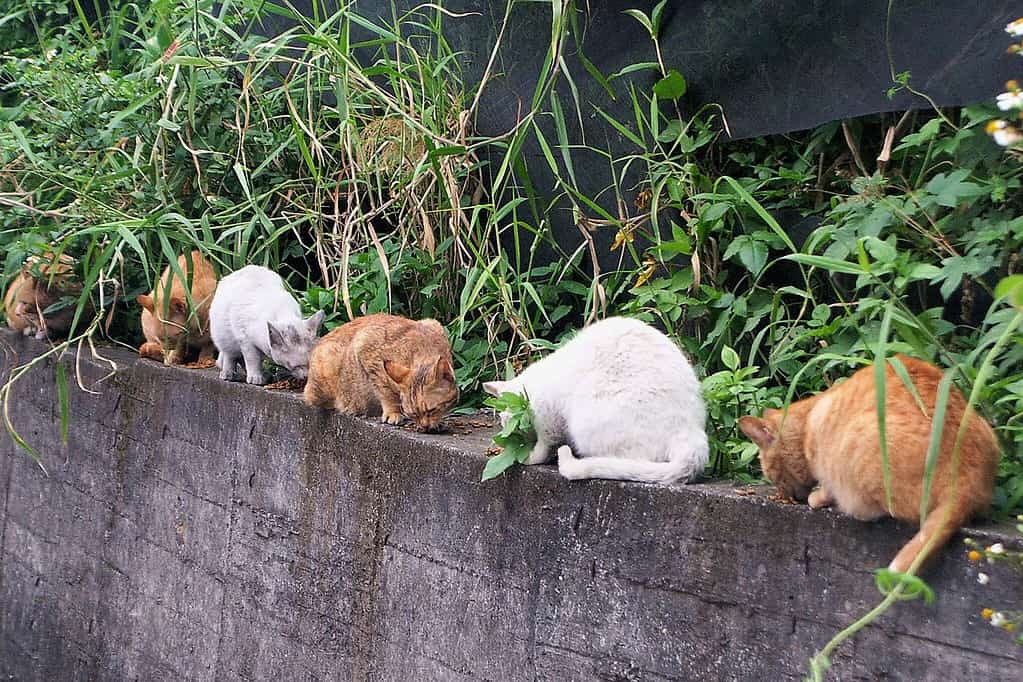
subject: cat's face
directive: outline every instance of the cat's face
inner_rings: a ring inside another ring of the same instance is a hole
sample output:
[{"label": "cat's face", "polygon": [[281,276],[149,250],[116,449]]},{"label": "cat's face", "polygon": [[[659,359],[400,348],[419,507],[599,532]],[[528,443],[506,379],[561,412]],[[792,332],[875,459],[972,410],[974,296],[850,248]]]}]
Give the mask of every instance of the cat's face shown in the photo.
[{"label": "cat's face", "polygon": [[385,361],[384,366],[387,373],[399,388],[402,413],[414,422],[417,428],[422,431],[435,431],[447,412],[458,402],[459,392],[450,361],[442,356],[433,361],[411,368],[392,361]]},{"label": "cat's face", "polygon": [[783,419],[781,410],[767,409],[761,418],[746,416],[739,419],[739,427],[758,446],[761,466],[768,479],[787,497],[805,502],[816,481],[810,473],[799,435],[802,431],[796,428],[796,417],[790,413]]},{"label": "cat's face", "polygon": [[188,310],[187,301],[172,297],[165,306],[156,304],[152,295],[139,295],[136,300],[142,307],[148,311],[161,323],[162,331],[161,336],[165,348],[170,348],[175,346],[183,335],[187,335]]},{"label": "cat's face", "polygon": [[276,324],[272,322],[267,322],[271,361],[287,369],[292,376],[298,379],[304,379],[308,377],[311,353],[318,340],[318,330],[324,316],[323,311],[319,311],[311,317],[296,324]]}]

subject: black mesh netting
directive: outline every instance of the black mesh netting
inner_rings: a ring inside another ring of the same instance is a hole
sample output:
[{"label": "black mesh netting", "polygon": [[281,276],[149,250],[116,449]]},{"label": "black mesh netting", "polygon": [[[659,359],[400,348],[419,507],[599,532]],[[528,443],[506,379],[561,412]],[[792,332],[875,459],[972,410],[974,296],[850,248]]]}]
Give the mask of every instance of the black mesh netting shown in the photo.
[{"label": "black mesh netting", "polygon": [[[903,89],[889,97],[893,74],[909,72],[909,85],[943,107],[991,101],[1008,79],[1023,73],[1023,57],[1005,53],[1011,39],[1004,31],[1005,24],[1023,14],[1023,0],[792,0],[683,0],[668,3],[662,20],[661,43],[665,67],[679,70],[690,84],[683,105],[690,113],[704,103],[720,103],[732,139],[806,129],[827,122],[871,113],[930,107],[927,99]],[[656,2],[579,0],[576,4],[578,37],[567,42],[566,63],[578,93],[583,129],[579,130],[575,101],[564,79],[557,86],[572,143],[593,145],[618,156],[638,151],[594,112],[595,104],[619,120],[630,121],[632,106],[626,94],[629,80],[648,93],[657,76],[653,71],[638,72],[613,81],[614,99],[598,81],[587,74],[577,54],[580,50],[605,77],[631,64],[655,60],[654,48],[644,28],[622,11],[634,7],[649,15]],[[529,105],[551,37],[551,3],[519,2],[514,5],[494,77],[482,100],[476,127],[481,134],[495,135],[510,129]],[[479,79],[498,33],[505,6],[504,2],[442,2],[445,9],[470,16],[445,19],[445,35],[453,48],[463,53],[464,70],[470,79]],[[573,166],[582,192],[595,197],[612,182],[606,157],[580,149],[573,151]],[[535,186],[541,193],[554,191],[554,179],[534,139],[524,149]],[[389,22],[395,11],[390,0],[363,0],[355,5],[360,14]],[[578,240],[567,206],[552,211],[555,233]],[[290,25],[282,19],[259,30],[273,32]],[[300,0],[292,6],[312,17],[310,2]],[[555,139],[550,118],[540,120],[550,138]],[[421,3],[398,1],[397,13]],[[331,6],[320,2],[320,16],[330,15]]]}]

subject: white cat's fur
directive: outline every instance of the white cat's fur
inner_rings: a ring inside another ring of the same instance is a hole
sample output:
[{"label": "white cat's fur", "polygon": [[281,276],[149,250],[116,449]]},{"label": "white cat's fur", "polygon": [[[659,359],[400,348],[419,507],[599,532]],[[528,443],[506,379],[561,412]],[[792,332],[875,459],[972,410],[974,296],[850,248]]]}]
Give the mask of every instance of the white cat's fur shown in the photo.
[{"label": "white cat's fur", "polygon": [[626,318],[609,318],[587,327],[556,352],[528,367],[512,381],[484,383],[484,390],[491,395],[512,392],[527,395],[533,414],[538,440],[526,464],[538,464],[548,461],[557,447],[559,472],[568,479],[603,478],[667,484],[700,473],[707,463],[709,450],[705,430],[706,412],[699,383],[688,361],[673,342],[659,331],[639,321]]},{"label": "white cat's fur", "polygon": [[303,379],[308,375],[309,357],[317,338],[317,332],[324,315],[320,310],[310,318],[303,320],[298,302],[285,288],[281,277],[265,267],[249,265],[221,279],[210,309],[210,327],[212,339],[219,352],[217,363],[221,379],[232,380],[240,355],[244,362],[247,383],[261,385],[266,382],[262,372],[262,362],[264,355],[288,370],[295,378]]}]

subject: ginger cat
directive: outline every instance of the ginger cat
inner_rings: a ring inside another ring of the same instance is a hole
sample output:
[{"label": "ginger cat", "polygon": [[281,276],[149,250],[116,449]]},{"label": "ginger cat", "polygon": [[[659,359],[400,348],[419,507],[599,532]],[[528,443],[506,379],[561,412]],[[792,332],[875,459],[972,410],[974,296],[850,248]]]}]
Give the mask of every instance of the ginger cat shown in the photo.
[{"label": "ginger cat", "polygon": [[[926,456],[930,440],[931,420],[943,371],[929,363],[899,355],[928,413],[924,414],[914,397],[890,365],[886,366],[886,422],[892,506],[887,508],[880,445],[873,366],[858,370],[850,378],[817,395],[790,405],[786,416],[779,410],[767,409],[762,418],[747,416],[739,420],[740,429],[759,446],[763,472],[783,494],[807,502],[814,509],[832,505],[859,520],[874,520],[888,515],[919,525]],[[950,392],[939,453],[932,482],[927,517],[919,531],[891,562],[889,568],[904,573],[924,550],[926,561],[973,515],[984,510],[990,502],[1000,451],[993,429],[982,417],[971,410],[960,447],[957,488],[953,489],[952,453],[957,431],[967,402],[954,385]]]},{"label": "ginger cat", "polygon": [[[33,256],[28,259],[20,272],[10,284],[5,295],[4,306],[9,327],[28,336],[34,335],[38,339],[54,338],[64,335],[69,331],[74,318],[77,302],[83,288],[73,272],[74,259],[65,253],[56,258],[51,252],[39,257]],[[67,305],[49,313],[44,312],[62,299],[76,299],[64,301]]]},{"label": "ginger cat", "polygon": [[[146,340],[139,349],[140,356],[163,361],[168,365],[184,363],[188,350],[198,350],[200,360],[212,360],[214,354],[209,325],[209,310],[217,285],[217,278],[211,264],[197,250],[191,252],[190,257],[183,255],[178,258],[178,265],[187,280],[191,282],[190,293],[195,309],[190,312],[184,285],[169,265],[164,271],[159,283],[151,294],[138,296],[136,300],[143,308],[141,316],[142,330]],[[170,280],[169,297],[165,295]]]},{"label": "ginger cat", "polygon": [[355,319],[335,329],[320,339],[312,352],[304,397],[308,404],[352,414],[379,416],[385,423],[398,424],[404,415],[410,418],[421,431],[433,431],[460,396],[454,376],[450,345],[441,324],[431,319],[416,321],[385,314],[375,314]]}]

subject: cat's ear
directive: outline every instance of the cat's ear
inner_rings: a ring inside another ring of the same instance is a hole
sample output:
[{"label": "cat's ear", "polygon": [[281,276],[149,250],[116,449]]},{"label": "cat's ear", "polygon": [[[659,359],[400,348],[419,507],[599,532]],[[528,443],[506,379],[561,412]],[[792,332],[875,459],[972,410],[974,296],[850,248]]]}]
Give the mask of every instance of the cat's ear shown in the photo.
[{"label": "cat's ear", "polygon": [[484,382],[482,387],[485,392],[491,396],[498,397],[507,390],[507,387],[510,382],[504,381],[494,381],[490,382]]},{"label": "cat's ear", "polygon": [[136,297],[136,301],[145,309],[152,313],[154,309],[154,304],[153,297],[147,294],[143,294]]},{"label": "cat's ear", "polygon": [[737,421],[742,432],[761,449],[767,449],[773,444],[776,438],[768,422],[763,419],[751,416],[744,416]]},{"label": "cat's ear", "polygon": [[310,317],[305,322],[310,332],[314,335],[316,335],[325,316],[324,310],[319,310]]},{"label": "cat's ear", "polygon": [[455,380],[453,368],[451,362],[445,357],[441,356],[435,365],[434,370],[434,377],[435,381],[448,381],[454,383]]},{"label": "cat's ear", "polygon": [[280,348],[285,345],[284,336],[281,331],[274,326],[272,322],[268,321],[267,323],[268,337],[270,346]]},{"label": "cat's ear", "polygon": [[397,384],[404,384],[410,376],[411,372],[410,368],[398,362],[384,360],[384,368],[389,377]]}]

